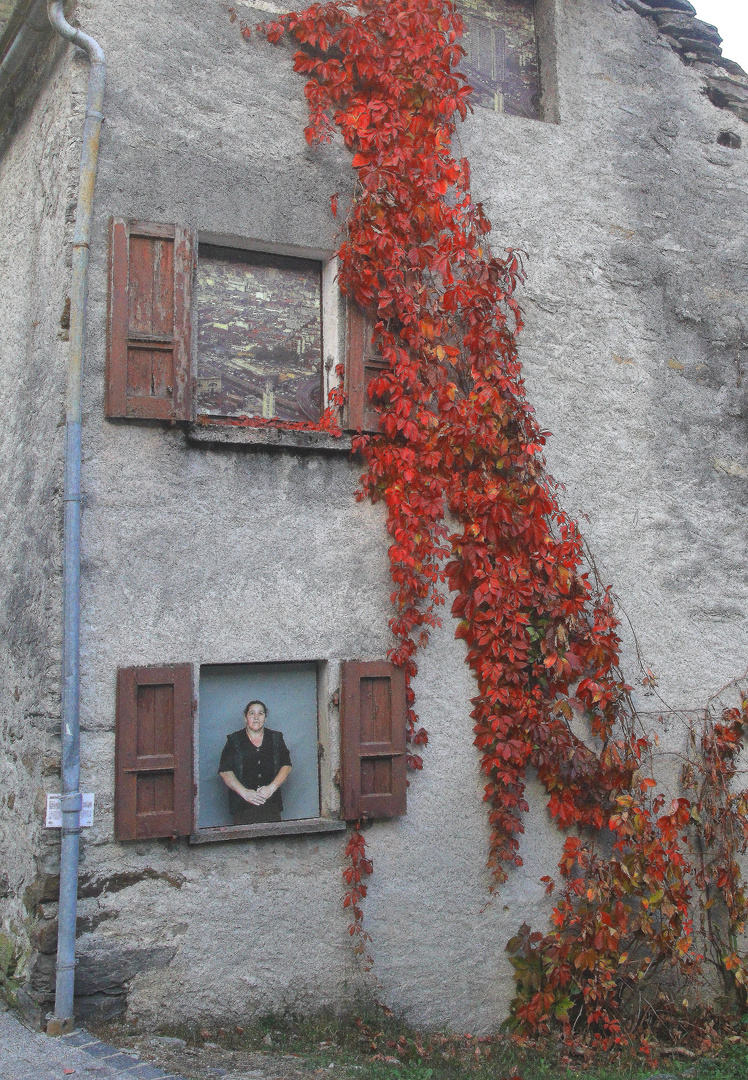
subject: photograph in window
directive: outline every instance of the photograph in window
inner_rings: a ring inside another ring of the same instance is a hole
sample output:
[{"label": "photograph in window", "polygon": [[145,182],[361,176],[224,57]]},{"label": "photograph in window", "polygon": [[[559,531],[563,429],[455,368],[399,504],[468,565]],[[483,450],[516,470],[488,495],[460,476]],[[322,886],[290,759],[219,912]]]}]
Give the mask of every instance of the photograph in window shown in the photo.
[{"label": "photograph in window", "polygon": [[315,663],[207,665],[200,669],[198,726],[198,828],[258,825],[320,816],[317,719],[317,672]]}]

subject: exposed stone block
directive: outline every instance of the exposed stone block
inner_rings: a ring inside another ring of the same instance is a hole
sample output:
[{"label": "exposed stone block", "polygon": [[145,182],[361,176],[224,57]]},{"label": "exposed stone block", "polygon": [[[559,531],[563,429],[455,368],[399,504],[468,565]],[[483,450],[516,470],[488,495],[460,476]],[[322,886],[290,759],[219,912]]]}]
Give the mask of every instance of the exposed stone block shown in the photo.
[{"label": "exposed stone block", "polygon": [[696,21],[691,15],[671,9],[662,9],[664,10],[651,12],[660,30],[665,33],[674,33],[680,30],[687,30],[691,31],[694,26]]},{"label": "exposed stone block", "polygon": [[[101,945],[90,952],[82,951],[77,962],[75,981],[76,999],[80,999],[80,1015],[104,1017],[117,1014],[126,1007],[126,984],[140,972],[168,965],[176,954],[176,946],[129,947],[119,948],[113,946]],[[54,995],[56,974],[56,957],[53,952],[36,952],[30,963],[27,991],[36,1001],[44,1001]],[[56,923],[51,925],[56,935]],[[45,937],[44,944],[49,944]]]},{"label": "exposed stone block", "polygon": [[716,75],[708,78],[708,85],[720,91],[725,97],[734,102],[748,105],[748,85],[726,78],[721,78]]},{"label": "exposed stone block", "polygon": [[53,1005],[54,997],[47,995],[38,995],[32,992],[27,987],[23,987],[17,992],[16,1003],[19,1013],[29,1025],[40,1030],[44,1025],[46,1014]]},{"label": "exposed stone block", "polygon": [[623,0],[624,3],[631,9],[643,16],[649,16],[653,13],[646,5],[638,0]]},{"label": "exposed stone block", "polygon": [[737,63],[722,56],[714,60],[713,63],[721,68],[722,68],[739,79],[748,79],[748,76],[742,67]]},{"label": "exposed stone block", "polygon": [[29,968],[28,988],[36,995],[48,995],[54,993],[56,977],[56,958],[55,954],[37,953],[32,956]]},{"label": "exposed stone block", "polygon": [[56,919],[51,921],[41,920],[34,926],[30,936],[32,945],[39,953],[48,954],[55,953],[57,946],[58,925]]},{"label": "exposed stone block", "polygon": [[692,22],[697,31],[696,36],[713,42],[718,45],[722,45],[723,39],[719,33],[718,28],[701,20],[697,19]]},{"label": "exposed stone block", "polygon": [[58,901],[59,894],[59,874],[44,873],[39,875],[24,891],[24,903],[28,911],[33,911],[39,903]]},{"label": "exposed stone block", "polygon": [[[39,920],[31,932],[31,943],[38,952],[48,954],[56,952],[57,946],[58,925],[57,918]],[[92,932],[95,928],[103,922],[116,918],[116,911],[100,911],[92,914],[78,917],[76,923],[76,936],[79,937],[83,934]]]},{"label": "exposed stone block", "polygon": [[119,993],[99,993],[74,997],[74,1013],[78,1021],[105,1020],[121,1014],[127,1010],[127,995],[124,991]]},{"label": "exposed stone block", "polygon": [[695,52],[705,52],[711,55],[721,55],[721,48],[716,44],[705,39],[702,39],[685,31],[682,31],[666,35],[673,39],[677,47],[681,49],[688,49]]},{"label": "exposed stone block", "polygon": [[125,871],[103,877],[98,877],[84,874],[80,876],[78,894],[79,898],[87,898],[94,897],[107,893],[118,892],[142,881],[149,880],[163,880],[176,888],[181,888],[185,880],[182,875],[156,870],[149,866],[139,870]]},{"label": "exposed stone block", "polygon": [[643,0],[643,6],[656,10],[665,9],[675,11],[685,12],[696,17],[696,9],[686,0]]},{"label": "exposed stone block", "polygon": [[679,12],[664,11],[653,14],[661,32],[679,39],[697,40],[718,47],[723,40],[716,27]]},{"label": "exposed stone block", "polygon": [[731,111],[742,120],[748,122],[748,86],[733,81],[726,78],[712,77],[707,80],[707,84],[704,92],[711,102],[718,107]]},{"label": "exposed stone block", "polygon": [[[184,883],[183,875],[156,870],[150,867],[136,870],[121,872],[105,876],[98,876],[83,874],[79,877],[78,899],[97,897],[102,894],[118,892],[144,880],[163,880],[175,888],[181,888]],[[59,894],[59,874],[44,873],[39,875],[32,884],[27,887],[24,893],[24,903],[28,911],[32,911],[41,903],[57,901]]]},{"label": "exposed stone block", "polygon": [[721,56],[721,51],[720,47],[708,42],[683,37],[674,39],[676,47],[681,51],[692,54],[700,59],[710,62],[715,58]]},{"label": "exposed stone block", "polygon": [[77,995],[90,995],[102,992],[124,993],[125,984],[141,972],[157,967],[168,966],[176,953],[176,946],[118,947],[114,944],[102,943],[89,952],[81,952],[76,970],[75,988]]}]

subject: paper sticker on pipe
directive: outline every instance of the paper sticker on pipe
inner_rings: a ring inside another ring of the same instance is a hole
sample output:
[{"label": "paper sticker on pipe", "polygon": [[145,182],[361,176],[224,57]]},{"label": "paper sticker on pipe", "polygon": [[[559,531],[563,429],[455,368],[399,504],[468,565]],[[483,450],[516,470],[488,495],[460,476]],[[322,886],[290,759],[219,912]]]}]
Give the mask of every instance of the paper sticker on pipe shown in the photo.
[{"label": "paper sticker on pipe", "polygon": [[[61,828],[63,824],[61,802],[62,796],[58,794],[47,794],[45,828]],[[82,805],[80,813],[80,827],[89,827],[93,826],[94,798],[94,793],[81,793]]]}]

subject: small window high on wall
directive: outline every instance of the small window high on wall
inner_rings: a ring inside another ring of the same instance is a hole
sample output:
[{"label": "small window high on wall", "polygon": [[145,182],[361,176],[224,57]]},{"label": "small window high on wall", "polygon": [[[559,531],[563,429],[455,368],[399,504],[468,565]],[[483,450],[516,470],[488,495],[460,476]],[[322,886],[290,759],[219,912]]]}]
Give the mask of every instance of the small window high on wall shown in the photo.
[{"label": "small window high on wall", "polygon": [[474,91],[472,103],[495,111],[533,119],[540,119],[540,83],[538,45],[536,35],[534,0],[459,0],[458,8],[466,26],[462,44],[466,54],[460,65]]}]

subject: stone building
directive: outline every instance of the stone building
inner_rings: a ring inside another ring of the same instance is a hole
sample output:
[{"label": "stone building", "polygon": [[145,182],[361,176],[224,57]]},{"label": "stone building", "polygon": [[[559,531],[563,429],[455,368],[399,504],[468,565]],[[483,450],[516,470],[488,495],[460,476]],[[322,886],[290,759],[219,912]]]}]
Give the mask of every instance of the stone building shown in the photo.
[{"label": "stone building", "polygon": [[[350,952],[347,913],[341,908],[343,841],[339,781],[341,676],[366,680],[375,698],[389,646],[388,541],[380,508],[355,499],[361,462],[350,459],[349,441],[289,428],[243,428],[226,422],[239,414],[278,416],[292,424],[316,416],[336,363],[345,360],[351,321],[335,287],[336,224],[329,197],[352,188],[352,170],[339,144],[307,148],[303,81],[291,69],[290,52],[254,38],[247,44],[219,0],[80,0],[66,6],[68,17],[98,41],[108,59],[90,258],[82,403],[81,790],[95,796],[93,825],[82,830],[79,882],[76,1009],[80,1016],[126,1010],[146,1023],[346,1008],[373,985]],[[467,67],[478,93],[477,108],[460,127],[477,197],[493,223],[494,245],[528,252],[528,280],[520,296],[527,324],[519,343],[530,395],[543,428],[553,432],[547,459],[593,555],[624,610],[624,662],[638,705],[654,724],[664,710],[703,710],[708,696],[743,673],[748,650],[745,508],[748,489],[748,76],[721,55],[716,30],[696,20],[687,0],[467,0]],[[44,827],[46,794],[60,791],[64,404],[71,296],[72,240],[89,63],[50,29],[41,3],[0,3],[0,398],[3,416],[0,955],[20,1007],[40,1024],[53,1005],[60,829]],[[489,902],[487,831],[462,644],[446,623],[419,660],[419,716],[432,738],[407,792],[407,812],[372,824],[366,842],[375,864],[366,907],[378,997],[415,1024],[494,1030],[505,1015],[513,983],[504,945],[523,920],[544,927],[549,909],[538,879],[556,864],[561,840],[532,784],[523,864]],[[232,826],[217,761],[249,698],[266,699],[294,761],[281,823]],[[234,0],[233,7],[248,23],[281,9],[269,0]],[[657,697],[642,684],[637,655],[658,675]],[[680,738],[666,711],[660,738]]]}]

